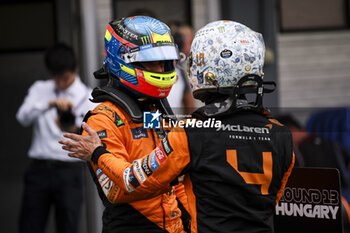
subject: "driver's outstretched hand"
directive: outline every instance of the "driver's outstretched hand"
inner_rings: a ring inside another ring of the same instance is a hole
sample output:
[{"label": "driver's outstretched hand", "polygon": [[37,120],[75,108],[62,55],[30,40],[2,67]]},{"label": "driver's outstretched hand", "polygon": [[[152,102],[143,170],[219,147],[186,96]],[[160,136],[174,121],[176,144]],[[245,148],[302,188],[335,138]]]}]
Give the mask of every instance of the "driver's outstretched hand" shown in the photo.
[{"label": "driver's outstretched hand", "polygon": [[102,145],[101,141],[97,133],[92,129],[91,129],[87,123],[83,122],[82,125],[83,129],[89,134],[87,135],[80,135],[72,133],[65,133],[63,136],[66,138],[68,138],[72,140],[63,139],[58,141],[59,143],[63,145],[62,148],[67,151],[69,151],[68,156],[77,158],[88,161],[91,160],[91,157],[94,150],[98,147]]}]

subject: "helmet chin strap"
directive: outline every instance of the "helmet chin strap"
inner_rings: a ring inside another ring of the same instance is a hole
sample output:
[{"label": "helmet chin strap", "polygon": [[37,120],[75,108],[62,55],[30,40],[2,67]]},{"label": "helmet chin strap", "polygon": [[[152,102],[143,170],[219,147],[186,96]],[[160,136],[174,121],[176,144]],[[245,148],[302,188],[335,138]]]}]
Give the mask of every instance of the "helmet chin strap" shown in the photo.
[{"label": "helmet chin strap", "polygon": [[[263,81],[261,77],[256,75],[251,75],[243,77],[239,80],[237,84],[233,86],[233,91],[230,95],[230,99],[231,97],[233,99],[231,107],[231,110],[256,110],[260,112],[262,108],[263,96]],[[256,96],[255,101],[253,102],[248,102],[247,97],[246,99],[246,94],[255,94]]]},{"label": "helmet chin strap", "polygon": [[[260,113],[264,112],[263,101],[263,93],[270,93],[274,91],[276,86],[276,82],[264,82],[261,76],[255,75],[248,75],[241,78],[236,85],[235,84],[229,98],[232,98],[232,104],[230,108],[230,112],[234,112],[242,110],[248,110],[255,111]],[[247,94],[251,94],[255,95],[255,100],[251,102],[247,99]],[[272,88],[265,88],[265,85],[272,85]]]},{"label": "helmet chin strap", "polygon": [[[248,75],[241,78],[236,85],[233,86],[233,88],[221,88],[213,83],[216,87],[216,92],[222,96],[227,96],[227,99],[217,99],[217,101],[213,100],[208,103],[203,107],[197,110],[203,115],[210,117],[217,117],[226,115],[231,114],[238,111],[247,110],[254,111],[260,113],[266,112],[263,106],[263,93],[272,93],[277,85],[273,82],[264,82],[260,76],[256,75]],[[246,94],[251,94],[255,95],[255,100],[251,102],[246,98]],[[272,85],[272,88],[265,88],[264,85]]]}]

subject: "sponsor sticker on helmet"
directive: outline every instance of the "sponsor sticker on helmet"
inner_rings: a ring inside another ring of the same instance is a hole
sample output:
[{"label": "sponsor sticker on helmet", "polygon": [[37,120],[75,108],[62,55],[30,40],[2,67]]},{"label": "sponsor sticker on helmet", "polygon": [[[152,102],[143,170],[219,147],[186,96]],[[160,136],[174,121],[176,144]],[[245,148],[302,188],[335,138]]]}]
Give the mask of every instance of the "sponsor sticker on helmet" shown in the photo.
[{"label": "sponsor sticker on helmet", "polygon": [[140,50],[142,50],[152,48],[152,44],[146,44],[148,45],[144,45],[140,46]]},{"label": "sponsor sticker on helmet", "polygon": [[140,47],[136,47],[134,48],[130,48],[130,51],[129,52],[131,53],[140,51]]},{"label": "sponsor sticker on helmet", "polygon": [[231,50],[225,49],[220,53],[220,56],[223,58],[227,58],[231,57],[233,53],[232,52]]},{"label": "sponsor sticker on helmet", "polygon": [[218,30],[220,33],[224,33],[225,31],[225,27],[224,26],[220,26],[219,25]]}]

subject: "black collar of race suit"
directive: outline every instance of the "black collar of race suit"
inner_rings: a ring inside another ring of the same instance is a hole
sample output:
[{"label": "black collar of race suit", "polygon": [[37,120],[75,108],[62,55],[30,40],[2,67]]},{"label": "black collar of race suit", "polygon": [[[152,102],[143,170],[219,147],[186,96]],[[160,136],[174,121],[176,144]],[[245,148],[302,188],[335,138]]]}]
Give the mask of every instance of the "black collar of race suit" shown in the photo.
[{"label": "black collar of race suit", "polygon": [[[112,86],[107,84],[107,86],[94,88],[92,95],[93,99],[91,101],[95,103],[106,101],[110,101],[115,104],[121,107],[130,117],[133,122],[138,123],[143,123],[143,114],[140,105],[144,104],[142,102],[134,99],[129,95],[123,91],[121,87]],[[160,99],[154,99],[150,100],[163,115],[164,118],[172,118],[174,115],[166,98]]]}]

